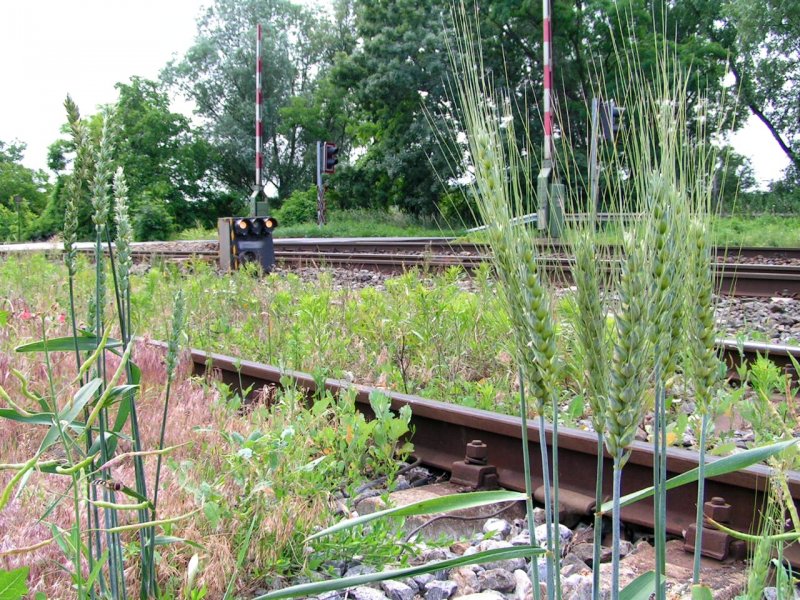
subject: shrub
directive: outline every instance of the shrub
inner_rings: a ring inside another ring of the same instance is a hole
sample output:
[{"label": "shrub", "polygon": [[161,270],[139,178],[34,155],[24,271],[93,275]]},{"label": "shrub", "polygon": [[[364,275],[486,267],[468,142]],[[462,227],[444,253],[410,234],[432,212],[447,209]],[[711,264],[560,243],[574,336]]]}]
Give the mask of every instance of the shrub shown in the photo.
[{"label": "shrub", "polygon": [[317,201],[317,191],[314,185],[305,190],[295,190],[291,195],[276,212],[276,217],[281,225],[293,225],[302,223],[313,222],[316,220]]},{"label": "shrub", "polygon": [[138,241],[168,240],[175,231],[175,222],[164,201],[160,199],[155,199],[149,198],[140,205],[138,212],[134,218],[134,230],[135,236]]}]

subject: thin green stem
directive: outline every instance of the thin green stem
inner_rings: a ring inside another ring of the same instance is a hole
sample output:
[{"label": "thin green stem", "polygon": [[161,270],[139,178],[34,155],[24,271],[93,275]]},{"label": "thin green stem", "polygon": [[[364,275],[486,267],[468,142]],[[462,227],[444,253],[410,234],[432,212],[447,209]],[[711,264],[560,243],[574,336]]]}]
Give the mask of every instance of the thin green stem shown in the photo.
[{"label": "thin green stem", "polygon": [[600,598],[600,568],[603,518],[599,510],[603,502],[603,480],[604,442],[602,432],[598,432],[596,483],[595,508],[593,538],[593,562],[592,566],[593,572],[593,598]]},{"label": "thin green stem", "polygon": [[[105,228],[107,246],[109,255],[121,336],[124,347],[127,347],[130,337],[130,308],[129,295],[120,290],[112,243],[109,228]],[[155,587],[154,562],[148,552],[152,550],[153,543],[148,544],[146,540],[147,531],[140,529],[138,533],[139,537],[141,558],[142,587],[139,594],[143,598],[150,596]],[[131,435],[134,449],[138,453],[142,449],[135,398],[130,400]],[[143,496],[147,497],[144,464],[141,456],[134,456],[134,473],[137,492]],[[127,361],[126,366],[126,373],[128,384],[132,383],[132,376],[131,361]],[[140,510],[137,514],[140,522],[147,522],[149,518],[146,510]]]},{"label": "thin green stem", "polygon": [[[533,494],[531,478],[531,474],[530,455],[528,437],[527,402],[524,384],[525,379],[524,374],[521,368],[519,372],[520,384],[520,414],[522,449],[525,478],[526,496],[526,513],[530,543],[533,544],[535,540],[535,529],[533,511]],[[532,557],[529,569],[529,575],[532,582],[534,600],[540,600],[540,590],[538,568],[538,557]],[[540,432],[540,440],[543,439]]]},{"label": "thin green stem", "polygon": [[546,539],[548,551],[547,560],[547,573],[546,577],[547,583],[548,600],[554,600],[555,596],[554,574],[555,568],[554,552],[553,509],[551,482],[549,470],[548,446],[547,445],[545,431],[545,420],[544,415],[540,412],[539,419],[540,448],[542,467],[542,472],[544,487],[545,520],[546,532]]},{"label": "thin green stem", "polygon": [[552,472],[553,500],[552,504],[554,528],[553,537],[553,552],[555,588],[555,598],[561,600],[561,582],[560,571],[561,549],[561,540],[559,500],[559,479],[558,456],[558,427],[559,407],[558,396],[555,392],[552,396],[553,426],[552,439]]},{"label": "thin green stem", "polygon": [[[47,346],[47,333],[45,321],[42,317],[42,332],[46,367],[48,375],[48,382],[50,391],[51,407],[54,417],[54,421],[68,461],[72,462],[71,445],[68,441],[60,418],[54,380],[50,358],[50,353]],[[72,473],[73,497],[76,533],[75,556],[74,560],[79,599],[83,597],[83,584],[82,561],[80,537],[80,506],[78,494],[78,473]]]},{"label": "thin green stem", "polygon": [[613,477],[612,540],[612,569],[611,592],[611,600],[619,600],[620,562],[620,525],[621,527],[620,514],[621,481],[622,465],[622,449],[620,449],[614,458]]},{"label": "thin green stem", "polygon": [[706,442],[708,419],[708,412],[704,410],[701,424],[698,475],[698,485],[696,517],[696,533],[694,549],[693,572],[693,584],[700,584],[700,569],[703,529],[703,511],[705,487],[705,462]]},{"label": "thin green stem", "polygon": [[655,390],[654,422],[653,427],[653,447],[654,451],[653,466],[654,494],[654,524],[655,560],[656,600],[665,600],[666,596],[665,581],[662,581],[666,563],[665,557],[666,495],[665,482],[662,478],[661,468],[662,458],[662,438],[666,437],[665,424],[664,387],[661,376],[661,369],[658,363],[658,349],[656,349]]}]

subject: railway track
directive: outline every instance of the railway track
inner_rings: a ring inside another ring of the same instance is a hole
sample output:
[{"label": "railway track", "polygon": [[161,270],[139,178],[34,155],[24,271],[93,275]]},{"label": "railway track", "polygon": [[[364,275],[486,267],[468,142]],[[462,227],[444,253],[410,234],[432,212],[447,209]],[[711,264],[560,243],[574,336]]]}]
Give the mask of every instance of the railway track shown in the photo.
[{"label": "railway track", "polygon": [[[275,239],[275,255],[277,264],[286,268],[321,267],[376,270],[386,273],[400,273],[410,268],[441,269],[456,266],[472,271],[488,260],[488,250],[484,244],[461,242],[448,238],[310,238],[306,239]],[[719,292],[727,295],[759,297],[788,296],[800,297],[800,248],[747,248],[717,249],[716,271]],[[149,242],[134,244],[133,255],[136,260],[150,260],[185,261],[191,259],[218,261],[218,247],[215,241],[198,242],[187,242],[184,248],[175,243]],[[571,283],[569,249],[567,244],[542,241],[540,247],[544,271],[553,279],[565,284]],[[0,246],[0,253],[42,250],[60,252],[60,245],[29,244],[16,246]],[[89,253],[93,252],[93,244],[79,244],[79,251]],[[602,258],[610,269],[612,262],[609,258]],[[606,247],[605,254],[614,252],[614,247]]]},{"label": "railway track", "polygon": [[[525,491],[525,481],[520,450],[521,438],[519,418],[382,390],[391,400],[393,410],[408,404],[412,410],[414,454],[424,465],[445,471],[452,471],[454,463],[463,463],[467,444],[480,439],[488,450],[488,465],[496,470],[499,486],[512,490]],[[594,477],[586,476],[595,472],[597,441],[595,433],[562,427],[559,431],[560,495],[561,520],[590,519],[595,507]],[[706,498],[720,498],[730,506],[727,524],[735,530],[751,532],[764,501],[770,472],[766,466],[756,465],[737,472],[706,480]],[[312,395],[318,388],[313,376],[218,354],[191,350],[195,375],[207,375],[211,372],[236,389],[252,388],[251,395],[264,386],[280,386],[281,378],[288,376],[300,388]],[[695,521],[696,486],[690,485],[668,492],[667,533],[680,539]],[[622,478],[623,495],[652,484],[652,447],[648,444],[635,441]],[[544,495],[540,448],[541,441],[551,444],[552,430],[548,427],[542,432],[534,421],[527,422],[534,495],[541,503]],[[745,558],[746,549],[743,544],[718,531],[704,537],[704,555],[719,559],[731,557]],[[651,501],[643,501],[622,509],[622,520],[630,526],[653,530],[653,514]],[[334,394],[350,389],[354,394],[359,410],[370,416],[369,396],[375,389],[328,378],[323,386]],[[670,447],[667,458],[668,477],[688,471],[698,465],[698,453]],[[800,473],[791,472],[788,479],[790,491],[796,503],[800,498]],[[800,547],[796,544],[785,548],[784,555],[796,568],[800,567]],[[739,356],[740,351],[735,342],[723,342],[724,351]],[[604,482],[605,493],[611,495],[611,477]],[[611,472],[611,460],[606,456],[606,474]],[[479,486],[481,479],[477,472],[474,483]],[[750,346],[748,352],[757,352],[755,345]],[[762,353],[776,348],[761,347]],[[800,349],[791,350],[800,358]]]}]

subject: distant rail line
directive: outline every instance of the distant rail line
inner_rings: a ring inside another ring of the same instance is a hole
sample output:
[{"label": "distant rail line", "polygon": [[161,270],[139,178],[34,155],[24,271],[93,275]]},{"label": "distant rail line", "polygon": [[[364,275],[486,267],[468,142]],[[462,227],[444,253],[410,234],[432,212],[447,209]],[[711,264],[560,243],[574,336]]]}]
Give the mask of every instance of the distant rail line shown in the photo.
[{"label": "distant rail line", "polygon": [[[456,266],[472,271],[488,260],[490,251],[485,244],[462,242],[449,238],[321,238],[275,239],[276,264],[286,268],[307,267],[330,267],[375,270],[386,273],[399,273],[411,268],[438,270]],[[800,297],[800,248],[737,247],[716,249],[715,267],[719,292],[727,295],[760,297],[787,296]],[[133,253],[136,260],[185,261],[191,259],[218,261],[218,243],[214,240],[191,242],[147,242],[134,244]],[[543,270],[554,280],[567,284],[571,283],[570,273],[571,263],[569,244],[543,240],[539,245]],[[28,244],[0,246],[0,253],[19,251],[60,251],[59,245]],[[613,246],[603,246],[599,258],[609,269],[621,249]],[[93,244],[83,244],[78,248],[83,252],[93,252]]]}]

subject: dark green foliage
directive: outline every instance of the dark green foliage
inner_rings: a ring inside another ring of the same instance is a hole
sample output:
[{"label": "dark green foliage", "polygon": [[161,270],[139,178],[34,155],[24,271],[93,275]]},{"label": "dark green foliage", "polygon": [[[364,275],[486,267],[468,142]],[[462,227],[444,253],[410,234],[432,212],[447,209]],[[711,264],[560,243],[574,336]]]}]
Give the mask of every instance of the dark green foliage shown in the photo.
[{"label": "dark green foliage", "polygon": [[[46,173],[28,168],[21,164],[26,147],[24,143],[16,141],[7,144],[0,139],[0,241],[18,240],[19,215],[21,219],[22,239],[26,239],[36,216],[44,209],[49,189]],[[19,210],[14,199],[18,194],[23,200]]]},{"label": "dark green foliage", "polygon": [[196,42],[181,61],[169,65],[164,72],[164,79],[196,103],[198,113],[206,119],[204,133],[217,152],[213,173],[233,190],[248,191],[253,183],[254,160],[255,46],[255,24],[263,24],[263,63],[265,182],[275,188],[280,199],[287,198],[296,189],[304,187],[313,181],[316,149],[313,138],[337,141],[342,128],[332,127],[338,99],[315,92],[318,71],[325,68],[325,57],[331,50],[322,40],[328,26],[307,9],[285,0],[251,0],[245,1],[217,0],[199,20]]},{"label": "dark green foliage", "polygon": [[276,217],[280,226],[286,226],[316,221],[317,205],[317,190],[315,185],[305,190],[297,190],[287,199],[276,213]]},{"label": "dark green foliage", "polygon": [[166,204],[163,200],[152,198],[145,198],[133,219],[134,227],[134,234],[137,241],[168,240],[176,229],[175,221],[170,212]]},{"label": "dark green foliage", "polygon": [[725,13],[737,34],[727,48],[731,50],[730,65],[741,95],[741,100],[768,128],[796,170],[800,170],[800,41],[800,4],[794,0],[729,0],[725,5]]}]

